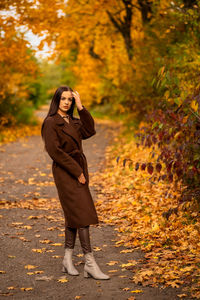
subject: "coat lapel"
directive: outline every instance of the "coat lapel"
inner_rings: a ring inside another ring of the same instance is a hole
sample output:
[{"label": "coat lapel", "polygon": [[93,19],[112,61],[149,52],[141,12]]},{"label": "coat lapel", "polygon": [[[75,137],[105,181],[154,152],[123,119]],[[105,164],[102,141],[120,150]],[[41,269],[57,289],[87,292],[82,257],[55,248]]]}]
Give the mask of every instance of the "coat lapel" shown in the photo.
[{"label": "coat lapel", "polygon": [[70,116],[70,123],[67,123],[58,113],[53,116],[53,117],[56,123],[57,124],[61,126],[62,126],[62,131],[66,134],[72,137],[78,145],[80,149],[81,144],[80,146],[80,138],[77,131],[76,130],[73,126],[72,123],[73,121]]}]

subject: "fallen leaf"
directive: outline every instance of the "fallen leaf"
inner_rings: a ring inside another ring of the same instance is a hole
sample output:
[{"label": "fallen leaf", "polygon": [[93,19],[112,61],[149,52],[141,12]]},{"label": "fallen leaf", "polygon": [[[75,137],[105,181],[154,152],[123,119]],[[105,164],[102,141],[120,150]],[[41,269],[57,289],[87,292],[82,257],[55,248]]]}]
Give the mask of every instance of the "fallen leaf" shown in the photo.
[{"label": "fallen leaf", "polygon": [[120,265],[124,268],[125,267],[134,266],[138,263],[136,262],[137,263],[132,263],[122,264]]},{"label": "fallen leaf", "polygon": [[22,227],[28,230],[32,229],[32,226],[28,225],[25,225]]},{"label": "fallen leaf", "polygon": [[124,250],[121,250],[120,253],[130,253],[134,251],[134,249],[128,249]]},{"label": "fallen leaf", "polygon": [[107,263],[106,264],[111,266],[117,264],[119,262],[117,261],[111,261]]},{"label": "fallen leaf", "polygon": [[[44,244],[48,244],[53,243],[51,240],[46,239],[44,240],[39,240],[40,243]],[[54,244],[54,245],[55,245],[56,244]]]},{"label": "fallen leaf", "polygon": [[121,290],[126,291],[130,290],[130,288],[126,287]]},{"label": "fallen leaf", "polygon": [[28,219],[38,219],[40,217],[36,216],[30,216],[26,219],[30,220]]},{"label": "fallen leaf", "polygon": [[19,289],[23,290],[21,291],[30,291],[34,289],[31,287],[25,287],[27,288],[23,287]]},{"label": "fallen leaf", "polygon": [[79,257],[83,257],[83,254],[78,254],[75,256]]},{"label": "fallen leaf", "polygon": [[61,278],[56,281],[63,283],[70,281],[66,278],[61,277]]},{"label": "fallen leaf", "polygon": [[34,271],[34,274],[43,274],[44,272],[45,271],[41,271],[37,270],[39,271]]},{"label": "fallen leaf", "polygon": [[0,293],[0,296],[13,296],[15,294],[8,292],[3,292],[5,293]]},{"label": "fallen leaf", "polygon": [[28,265],[24,266],[24,268],[29,270],[32,269],[39,267],[37,266],[31,265]]},{"label": "fallen leaf", "polygon": [[41,276],[39,277],[35,277],[35,280],[38,281],[49,281],[53,279],[53,276]]},{"label": "fallen leaf", "polygon": [[101,251],[103,249],[98,247],[93,247],[93,250],[96,251]]},{"label": "fallen leaf", "polygon": [[42,253],[46,251],[46,248],[41,248],[43,249],[32,249],[33,252]]},{"label": "fallen leaf", "polygon": [[10,224],[13,224],[11,225],[18,226],[24,224],[21,222],[14,222]]}]

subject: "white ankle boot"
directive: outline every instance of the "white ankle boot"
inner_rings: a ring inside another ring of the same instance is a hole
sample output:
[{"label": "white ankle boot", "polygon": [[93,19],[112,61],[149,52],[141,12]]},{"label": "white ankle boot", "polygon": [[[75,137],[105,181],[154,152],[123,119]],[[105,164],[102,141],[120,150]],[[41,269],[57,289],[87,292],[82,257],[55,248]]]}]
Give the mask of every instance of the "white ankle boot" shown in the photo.
[{"label": "white ankle boot", "polygon": [[72,259],[73,249],[67,248],[65,248],[65,253],[63,261],[63,267],[62,271],[65,272],[66,272],[70,275],[79,275],[79,273],[75,267],[74,267]]},{"label": "white ankle boot", "polygon": [[95,279],[110,279],[110,277],[102,272],[96,262],[94,257],[93,252],[89,252],[84,255],[85,257],[84,273],[84,277],[86,277],[86,278],[91,276]]}]

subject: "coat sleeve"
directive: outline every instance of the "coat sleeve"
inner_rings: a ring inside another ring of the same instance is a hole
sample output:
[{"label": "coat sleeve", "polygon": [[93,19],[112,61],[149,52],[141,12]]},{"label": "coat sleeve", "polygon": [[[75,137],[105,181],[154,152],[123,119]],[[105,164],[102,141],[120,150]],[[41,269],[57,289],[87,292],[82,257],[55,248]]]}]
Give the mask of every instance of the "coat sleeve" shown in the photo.
[{"label": "coat sleeve", "polygon": [[82,139],[86,139],[96,134],[94,120],[93,118],[87,109],[83,106],[83,109],[79,110],[78,111],[79,117],[80,115],[81,126],[79,130],[80,130],[81,135]]},{"label": "coat sleeve", "polygon": [[59,139],[56,131],[55,126],[54,120],[48,119],[44,122],[43,132],[43,136],[45,145],[45,147],[50,157],[64,169],[75,177],[78,178],[83,172],[83,171],[80,165],[69,155],[65,152],[63,150],[60,145]]}]

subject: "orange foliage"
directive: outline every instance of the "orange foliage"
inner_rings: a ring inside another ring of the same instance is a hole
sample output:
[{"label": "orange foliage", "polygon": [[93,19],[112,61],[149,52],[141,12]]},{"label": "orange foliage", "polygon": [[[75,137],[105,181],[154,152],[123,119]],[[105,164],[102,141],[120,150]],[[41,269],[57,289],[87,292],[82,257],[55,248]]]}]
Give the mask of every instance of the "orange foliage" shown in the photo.
[{"label": "orange foliage", "polygon": [[[92,177],[91,182],[98,191],[98,197],[96,205],[100,219],[105,222],[112,225],[116,225],[119,233],[120,239],[117,243],[135,249],[141,249],[146,252],[145,257],[147,260],[147,264],[137,271],[133,276],[133,281],[136,283],[140,282],[144,285],[149,285],[156,286],[160,284],[173,287],[179,287],[181,284],[193,282],[191,290],[194,297],[198,296],[200,291],[198,289],[199,278],[200,246],[199,240],[200,232],[199,214],[195,203],[182,203],[179,207],[178,211],[174,210],[177,206],[178,202],[178,198],[184,188],[180,182],[177,187],[171,183],[161,182],[155,183],[150,180],[150,175],[146,172],[139,170],[135,170],[134,166],[136,162],[146,162],[149,158],[149,150],[138,148],[133,140],[128,142],[126,138],[120,137],[114,147],[110,146],[107,152],[107,164],[105,170],[101,175],[97,174]],[[124,168],[122,162],[127,158],[132,159],[131,164],[128,159]],[[117,156],[121,156],[117,164],[116,160]],[[167,216],[170,209],[173,212]]]},{"label": "orange foliage", "polygon": [[14,95],[16,100],[17,97],[27,97],[26,85],[27,77],[30,76],[34,76],[37,69],[35,62],[31,57],[31,55],[28,42],[25,41],[22,34],[20,35],[17,28],[18,23],[16,19],[8,14],[6,15],[8,16],[0,15],[0,25],[2,33],[2,37],[0,43],[0,63],[2,67],[0,69],[0,83],[1,87],[0,96],[0,103],[10,95]]}]

